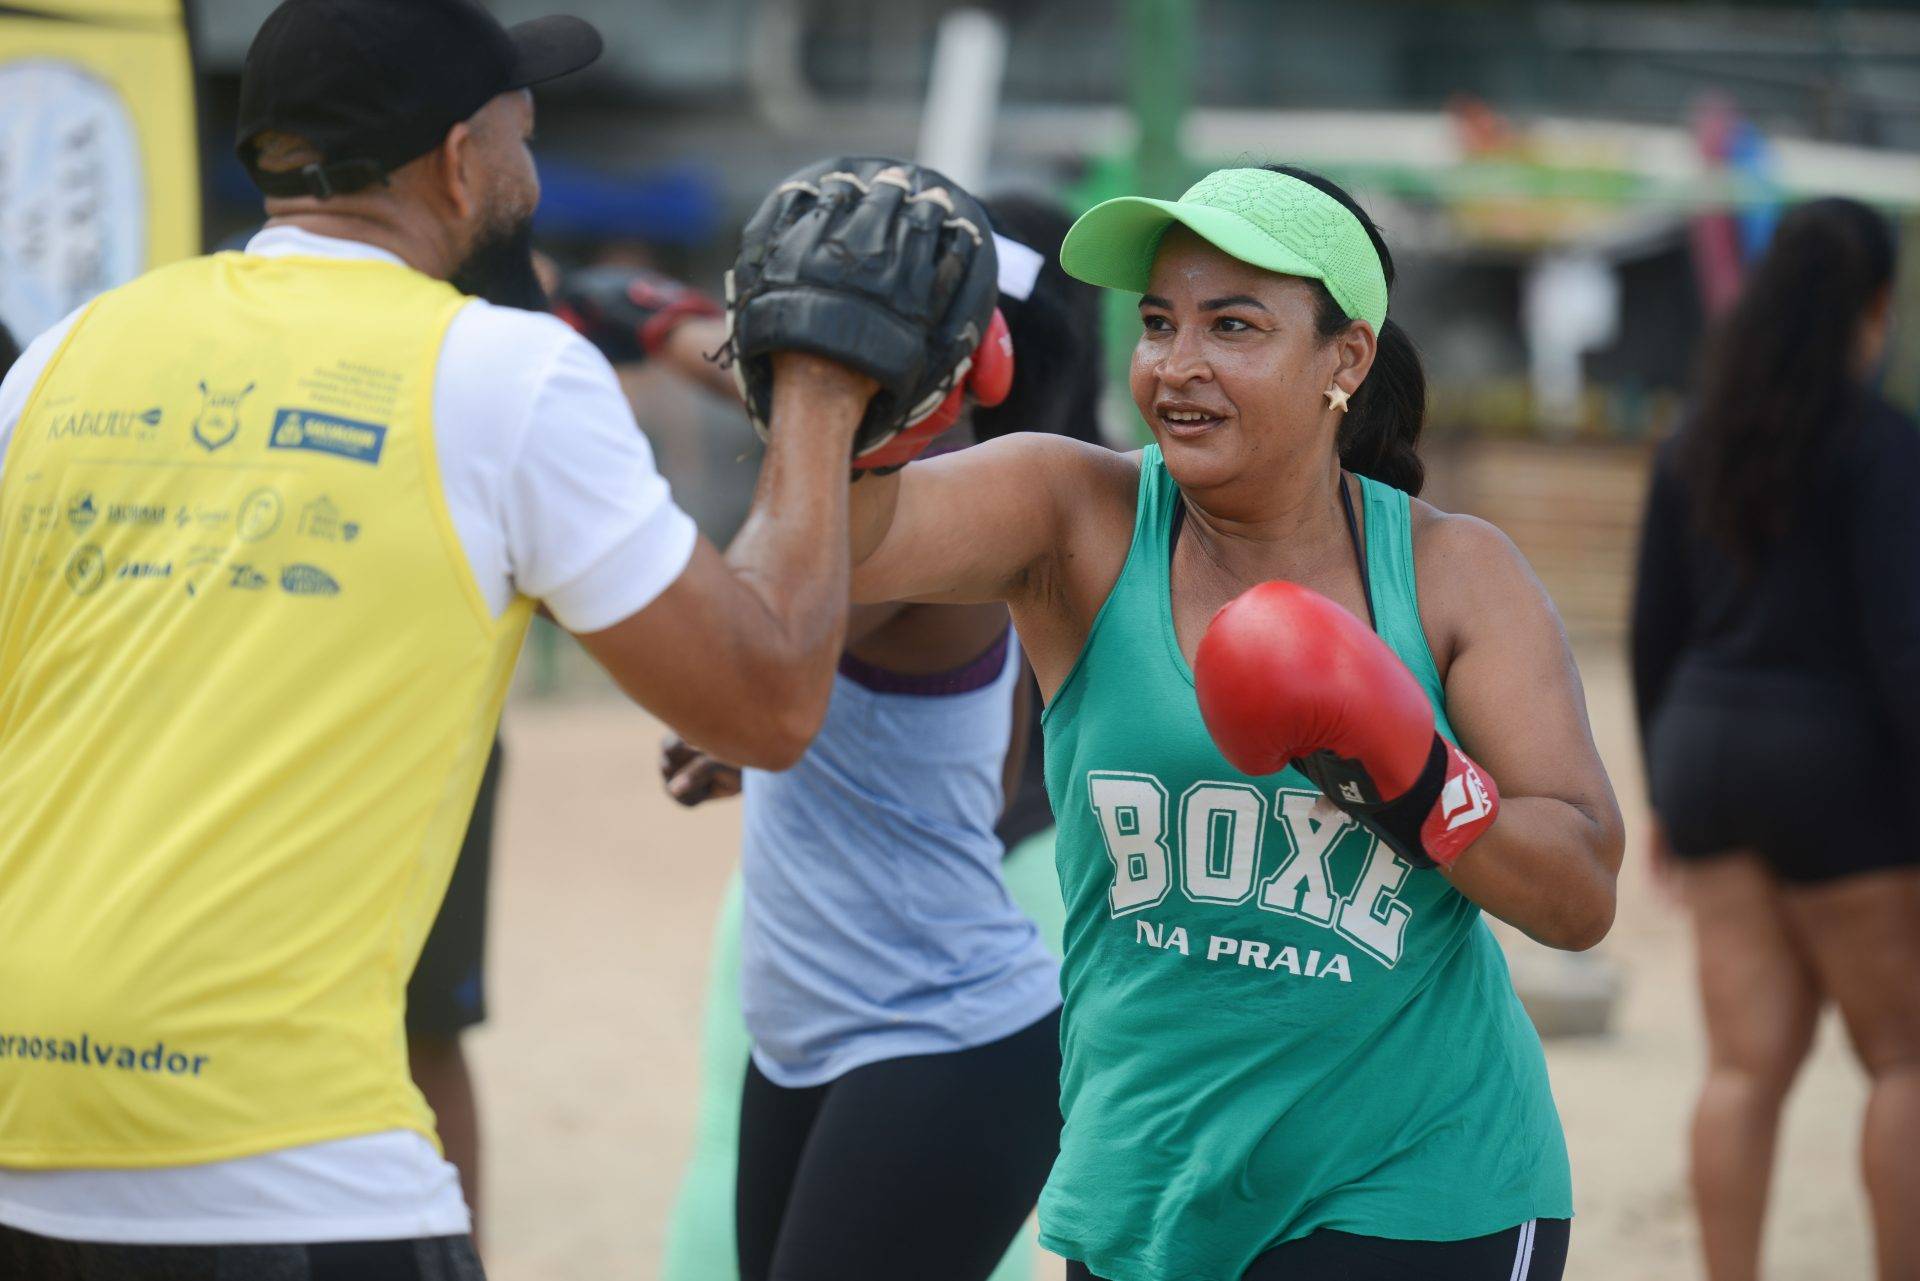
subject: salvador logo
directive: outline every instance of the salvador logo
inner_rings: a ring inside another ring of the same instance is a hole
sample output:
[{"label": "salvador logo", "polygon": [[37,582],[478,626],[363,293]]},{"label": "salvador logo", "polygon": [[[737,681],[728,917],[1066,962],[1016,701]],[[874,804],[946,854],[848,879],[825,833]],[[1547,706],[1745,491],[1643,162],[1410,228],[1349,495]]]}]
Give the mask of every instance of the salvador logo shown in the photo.
[{"label": "salvador logo", "polygon": [[197,384],[202,397],[202,406],[192,425],[192,437],[205,449],[212,452],[230,443],[236,437],[241,425],[239,415],[241,403],[255,387],[251,382],[238,391],[213,391],[203,379]]},{"label": "salvador logo", "polygon": [[337,596],[341,589],[337,581],[324,570],[309,564],[292,564],[283,568],[280,581],[282,590],[289,595],[304,596]]},{"label": "salvador logo", "polygon": [[363,422],[313,410],[281,408],[276,413],[268,439],[270,449],[303,450],[374,465],[379,464],[387,431],[386,425]]}]

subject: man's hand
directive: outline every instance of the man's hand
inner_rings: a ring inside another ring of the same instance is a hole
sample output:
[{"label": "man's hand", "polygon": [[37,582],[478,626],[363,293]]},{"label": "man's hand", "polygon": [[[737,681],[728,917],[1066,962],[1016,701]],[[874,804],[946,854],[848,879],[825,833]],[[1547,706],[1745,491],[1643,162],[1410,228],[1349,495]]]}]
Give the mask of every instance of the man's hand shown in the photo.
[{"label": "man's hand", "polygon": [[730,363],[752,421],[763,436],[775,435],[771,356],[797,350],[828,357],[871,377],[875,386],[850,452],[852,459],[873,453],[934,415],[966,381],[993,320],[997,295],[997,254],[984,210],[973,197],[931,169],[881,158],[837,158],[806,167],[779,184],[743,230],[741,250],[727,276]]},{"label": "man's hand", "polygon": [[695,807],[708,800],[729,798],[739,795],[742,789],[742,776],[740,768],[709,755],[674,734],[663,739],[660,770],[668,794],[682,806]]},{"label": "man's hand", "polygon": [[851,411],[853,428],[857,426],[879,384],[873,379],[831,359],[795,351],[773,353],[774,396],[777,405],[783,391],[801,400],[815,413],[830,414],[836,419]]}]

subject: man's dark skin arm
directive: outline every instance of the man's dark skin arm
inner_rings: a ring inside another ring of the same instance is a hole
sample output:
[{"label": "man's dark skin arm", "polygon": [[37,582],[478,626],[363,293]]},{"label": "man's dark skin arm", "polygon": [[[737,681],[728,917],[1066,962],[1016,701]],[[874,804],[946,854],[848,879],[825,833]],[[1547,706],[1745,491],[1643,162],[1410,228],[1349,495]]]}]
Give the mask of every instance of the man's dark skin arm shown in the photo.
[{"label": "man's dark skin arm", "polygon": [[[984,651],[1007,625],[1005,608],[995,605],[980,607],[920,606],[899,602],[850,606],[847,611],[846,651],[883,668],[909,675],[935,673],[961,666]],[[676,801],[691,806],[740,794],[740,767],[716,753],[704,752],[676,733],[663,742],[660,769],[667,791]],[[1026,723],[1017,693],[1015,705],[1017,741],[1010,746],[1008,788],[1016,787],[1025,752]]]},{"label": "man's dark skin arm", "polygon": [[847,463],[855,430],[875,386],[871,381],[829,361],[797,354],[776,356],[771,434],[750,515],[724,556],[702,536],[682,576],[645,609],[610,627],[578,638],[629,695],[683,736],[728,759],[762,768],[785,769],[797,760],[824,720],[834,667],[844,642],[848,591]]}]

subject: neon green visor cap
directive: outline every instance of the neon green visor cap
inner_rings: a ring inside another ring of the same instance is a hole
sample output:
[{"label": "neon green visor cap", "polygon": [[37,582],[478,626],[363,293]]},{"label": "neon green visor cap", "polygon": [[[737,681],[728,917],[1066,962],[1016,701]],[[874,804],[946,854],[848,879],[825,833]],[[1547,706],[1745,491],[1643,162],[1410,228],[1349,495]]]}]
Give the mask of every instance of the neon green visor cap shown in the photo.
[{"label": "neon green visor cap", "polygon": [[1069,274],[1093,285],[1136,293],[1146,292],[1161,237],[1177,221],[1231,257],[1272,272],[1320,280],[1349,317],[1365,319],[1378,334],[1387,315],[1388,295],[1382,264],[1363,225],[1349,209],[1317,187],[1288,175],[1256,167],[1217,170],[1198,181],[1176,202],[1129,196],[1106,200],[1080,217],[1068,232],[1060,252],[1061,267]]}]

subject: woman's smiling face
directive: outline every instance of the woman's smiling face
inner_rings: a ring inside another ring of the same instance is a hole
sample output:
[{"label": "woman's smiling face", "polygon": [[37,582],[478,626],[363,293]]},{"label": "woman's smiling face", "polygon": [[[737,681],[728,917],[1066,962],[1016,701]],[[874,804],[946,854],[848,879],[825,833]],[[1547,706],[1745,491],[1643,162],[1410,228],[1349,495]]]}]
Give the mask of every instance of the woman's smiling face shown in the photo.
[{"label": "woman's smiling face", "polygon": [[1323,339],[1316,328],[1316,286],[1305,279],[1273,273],[1231,257],[1177,224],[1163,237],[1140,309],[1142,331],[1132,358],[1130,385],[1135,403],[1161,447],[1169,469],[1182,487],[1205,489],[1220,485],[1277,456],[1333,449],[1333,427],[1323,394],[1341,365],[1341,344]]}]

